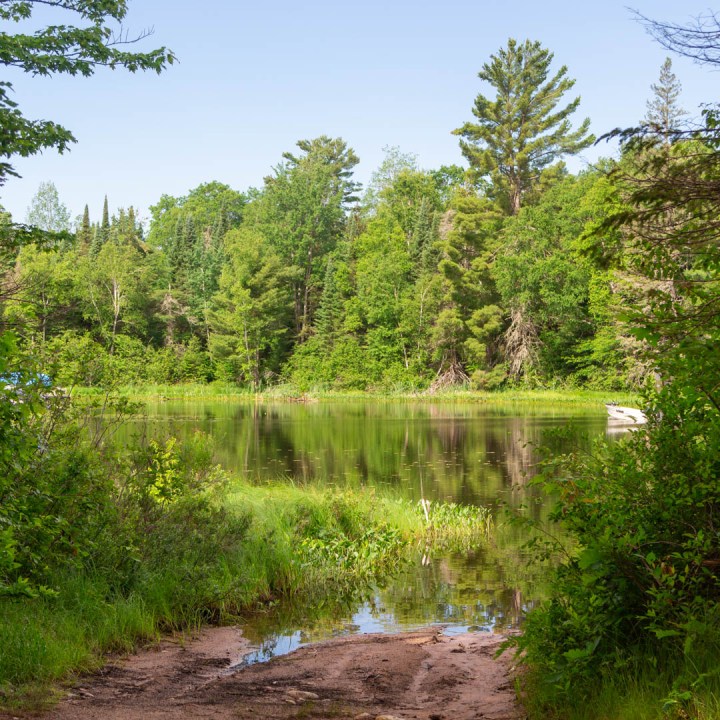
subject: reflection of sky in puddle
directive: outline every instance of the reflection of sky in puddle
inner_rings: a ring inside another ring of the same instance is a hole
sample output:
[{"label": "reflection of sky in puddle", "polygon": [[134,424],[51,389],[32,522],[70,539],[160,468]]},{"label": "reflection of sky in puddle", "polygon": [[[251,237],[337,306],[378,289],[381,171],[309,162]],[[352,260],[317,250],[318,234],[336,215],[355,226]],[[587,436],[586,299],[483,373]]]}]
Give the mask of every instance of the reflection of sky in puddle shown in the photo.
[{"label": "reflection of sky in puddle", "polygon": [[268,661],[275,657],[288,654],[305,645],[333,638],[362,634],[392,634],[423,629],[429,627],[442,628],[443,635],[452,636],[470,632],[492,632],[497,629],[506,628],[503,614],[492,608],[485,609],[479,603],[474,609],[474,614],[479,618],[483,618],[483,622],[472,624],[451,621],[454,616],[467,617],[468,607],[459,608],[437,604],[437,617],[447,619],[419,623],[399,622],[395,615],[386,609],[378,593],[371,600],[363,603],[350,618],[329,629],[314,634],[299,629],[291,633],[269,635],[258,648],[245,655],[240,662],[230,667],[227,672],[233,672],[247,666]]}]

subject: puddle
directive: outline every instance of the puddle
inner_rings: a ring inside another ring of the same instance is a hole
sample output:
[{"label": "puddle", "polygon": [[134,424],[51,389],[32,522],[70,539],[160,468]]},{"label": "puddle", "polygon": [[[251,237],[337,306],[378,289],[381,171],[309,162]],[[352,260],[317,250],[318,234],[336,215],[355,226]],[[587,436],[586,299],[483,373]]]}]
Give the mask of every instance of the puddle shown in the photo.
[{"label": "puddle", "polygon": [[[363,603],[349,619],[330,626],[323,624],[322,628],[300,629],[286,633],[271,633],[253,650],[247,653],[237,662],[226,669],[224,674],[231,674],[245,667],[269,661],[274,658],[288,654],[304,646],[335,638],[361,634],[397,634],[416,631],[432,627],[442,628],[442,634],[450,637],[468,633],[491,633],[496,630],[508,629],[507,625],[499,621],[498,615],[484,614],[485,622],[476,624],[445,622],[400,622],[393,612],[384,609],[380,595],[376,595],[373,600]],[[453,615],[452,609],[438,608],[438,615]],[[246,633],[252,635],[257,631],[251,624],[242,629]],[[462,608],[461,616],[468,608]]]}]

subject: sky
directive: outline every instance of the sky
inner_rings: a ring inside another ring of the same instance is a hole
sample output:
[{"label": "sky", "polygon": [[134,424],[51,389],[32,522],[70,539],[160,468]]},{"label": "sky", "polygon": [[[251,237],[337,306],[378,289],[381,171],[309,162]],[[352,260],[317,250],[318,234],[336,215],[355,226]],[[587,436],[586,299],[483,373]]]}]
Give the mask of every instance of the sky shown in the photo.
[{"label": "sky", "polygon": [[[90,78],[38,78],[7,70],[4,77],[15,85],[14,98],[28,118],[54,120],[71,129],[78,141],[67,154],[45,153],[13,163],[23,178],[10,178],[0,190],[0,203],[22,222],[41,181],[52,181],[74,218],[88,203],[92,220],[99,220],[105,194],[112,210],[133,205],[144,219],[162,194],[181,196],[201,183],[217,180],[241,191],[258,186],[298,140],[325,135],[344,138],[360,158],[355,177],[365,184],[384,157],[383,148],[390,145],[416,155],[420,168],[463,162],[453,130],[472,118],[471,109],[477,93],[491,91],[476,75],[484,63],[512,38],[537,40],[555,54],[553,69],[565,64],[576,83],[568,98],[582,97],[575,123],[589,116],[595,135],[639,122],[667,51],[654,42],[623,0],[504,0],[443,0],[366,0],[360,4],[331,0],[266,0],[262,2],[243,0],[129,0],[129,12],[124,25],[133,34],[152,28],[154,34],[134,47],[141,51],[167,45],[180,60],[163,74],[101,70]],[[674,56],[673,69],[684,87],[680,103],[695,115],[702,103],[718,101],[719,74]],[[632,8],[651,18],[684,23],[709,9],[693,0],[635,0]],[[568,163],[574,172],[615,150],[603,143]],[[67,13],[52,15],[54,22],[74,22]]]}]

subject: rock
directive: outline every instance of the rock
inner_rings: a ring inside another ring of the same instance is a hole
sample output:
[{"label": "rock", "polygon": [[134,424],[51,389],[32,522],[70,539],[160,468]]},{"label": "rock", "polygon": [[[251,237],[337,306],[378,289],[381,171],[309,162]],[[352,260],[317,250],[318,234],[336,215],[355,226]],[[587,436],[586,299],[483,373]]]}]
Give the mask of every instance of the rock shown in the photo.
[{"label": "rock", "polygon": [[363,712],[355,717],[354,720],[374,720],[374,716],[367,712]]},{"label": "rock", "polygon": [[392,715],[382,714],[384,715],[380,715],[376,716],[375,720],[401,720],[403,719]]},{"label": "rock", "polygon": [[295,700],[307,701],[310,700],[319,700],[319,695],[313,692],[303,691],[295,689],[290,689],[292,690],[287,691],[286,695]]}]

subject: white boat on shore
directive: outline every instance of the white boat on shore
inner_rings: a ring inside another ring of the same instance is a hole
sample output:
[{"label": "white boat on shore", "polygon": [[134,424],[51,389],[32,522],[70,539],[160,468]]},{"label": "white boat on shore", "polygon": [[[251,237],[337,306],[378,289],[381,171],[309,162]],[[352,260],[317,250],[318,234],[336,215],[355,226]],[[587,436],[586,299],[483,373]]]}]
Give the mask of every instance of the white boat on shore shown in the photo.
[{"label": "white boat on shore", "polygon": [[640,409],[620,406],[612,403],[606,403],[606,408],[608,413],[609,419],[616,424],[639,425],[647,423],[647,417]]}]

